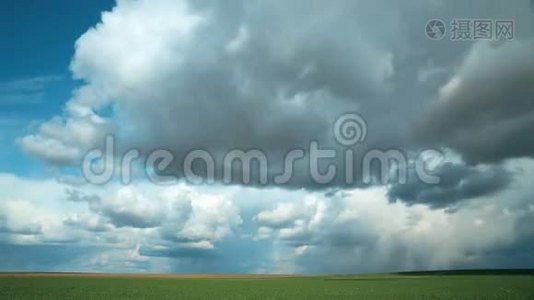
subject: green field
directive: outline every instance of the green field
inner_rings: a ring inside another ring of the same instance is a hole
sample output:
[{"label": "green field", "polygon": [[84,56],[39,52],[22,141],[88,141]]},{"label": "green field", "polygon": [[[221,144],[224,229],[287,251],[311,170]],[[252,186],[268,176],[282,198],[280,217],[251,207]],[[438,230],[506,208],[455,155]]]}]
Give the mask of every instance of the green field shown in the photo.
[{"label": "green field", "polygon": [[406,274],[351,276],[266,278],[227,277],[221,278],[185,278],[127,276],[122,277],[92,276],[4,275],[0,277],[0,299],[122,299],[126,298],[143,299],[335,299],[341,298],[348,299],[534,299],[534,275],[504,275],[480,274],[474,275],[445,275],[439,274]]}]

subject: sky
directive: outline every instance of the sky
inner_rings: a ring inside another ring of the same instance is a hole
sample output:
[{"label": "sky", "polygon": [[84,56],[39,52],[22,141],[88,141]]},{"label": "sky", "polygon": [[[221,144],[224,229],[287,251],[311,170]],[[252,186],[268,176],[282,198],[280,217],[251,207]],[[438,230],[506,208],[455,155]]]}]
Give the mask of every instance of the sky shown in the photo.
[{"label": "sky", "polygon": [[411,0],[259,1],[166,0],[64,1],[44,2],[25,0],[0,3],[0,224],[0,271],[31,271],[332,274],[470,268],[534,268],[534,51],[534,8],[528,0],[455,2]]}]

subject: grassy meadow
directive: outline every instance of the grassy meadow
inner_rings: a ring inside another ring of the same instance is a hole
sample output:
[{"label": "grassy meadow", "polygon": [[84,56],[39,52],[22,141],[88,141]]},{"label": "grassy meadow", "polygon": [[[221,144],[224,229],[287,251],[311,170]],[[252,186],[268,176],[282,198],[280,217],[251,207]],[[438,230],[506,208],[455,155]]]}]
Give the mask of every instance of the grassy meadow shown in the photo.
[{"label": "grassy meadow", "polygon": [[404,299],[534,299],[534,274],[500,274],[484,273],[478,274],[408,273],[401,274],[366,275],[362,276],[315,276],[301,277],[228,275],[222,276],[212,275],[189,276],[155,275],[138,275],[58,274],[0,274],[0,299],[186,299]]}]

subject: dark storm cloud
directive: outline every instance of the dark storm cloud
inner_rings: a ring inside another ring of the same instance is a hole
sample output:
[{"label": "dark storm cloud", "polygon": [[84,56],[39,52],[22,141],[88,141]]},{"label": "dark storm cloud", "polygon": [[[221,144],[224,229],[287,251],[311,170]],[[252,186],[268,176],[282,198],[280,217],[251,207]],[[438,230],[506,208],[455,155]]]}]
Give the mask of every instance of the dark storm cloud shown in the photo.
[{"label": "dark storm cloud", "polygon": [[440,179],[439,184],[429,184],[424,182],[415,176],[410,176],[409,181],[405,184],[393,184],[388,191],[388,197],[393,201],[401,200],[409,204],[426,204],[434,208],[441,208],[449,206],[463,200],[477,197],[488,196],[498,192],[508,187],[512,179],[512,174],[504,168],[496,166],[491,166],[483,168],[477,168],[460,164],[446,163],[435,169],[432,174]]},{"label": "dark storm cloud", "polygon": [[519,40],[500,44],[478,44],[470,53],[459,72],[442,88],[439,102],[433,104],[418,130],[419,136],[427,142],[452,148],[461,153],[465,160],[472,163],[489,162],[498,162],[509,158],[534,157],[534,85],[534,40]]},{"label": "dark storm cloud", "polygon": [[[434,5],[419,1],[412,1],[401,4],[384,1],[372,2],[338,1],[334,3],[300,1],[233,2],[225,6],[213,1],[194,2],[184,16],[167,16],[171,20],[180,20],[179,24],[153,23],[150,15],[178,11],[169,9],[179,2],[165,1],[153,6],[120,5],[110,14],[117,22],[105,17],[103,23],[86,33],[78,40],[72,66],[73,73],[90,83],[67,104],[68,121],[46,123],[37,134],[23,139],[22,145],[44,159],[59,156],[68,160],[93,146],[102,144],[101,132],[95,124],[105,124],[96,114],[104,105],[110,105],[120,118],[116,133],[122,137],[119,154],[133,146],[142,150],[144,155],[157,148],[170,149],[175,155],[177,163],[169,168],[175,176],[183,177],[181,164],[187,152],[194,149],[206,149],[216,157],[217,170],[222,170],[222,157],[231,149],[261,149],[269,159],[269,175],[277,175],[283,171],[283,158],[288,151],[296,148],[307,149],[312,140],[320,141],[322,147],[341,148],[333,139],[332,127],[337,117],[343,113],[357,111],[366,118],[372,131],[362,148],[398,146],[406,146],[407,125],[417,105],[410,105],[426,99],[412,94],[420,90],[404,87],[416,84],[418,66],[409,61],[422,61],[425,66],[431,57],[429,53],[413,53],[407,50],[413,42],[432,48],[440,48],[424,37],[421,30],[427,18],[438,10]],[[285,187],[322,189],[328,186],[316,185],[310,177],[307,164],[303,162],[296,165],[295,175]],[[143,13],[136,22],[140,28],[139,35],[131,36],[126,28],[135,16],[128,12],[139,8]],[[73,130],[82,127],[96,139],[85,138]],[[391,119],[390,109],[397,111],[399,123]],[[343,181],[337,178],[329,185],[340,186]],[[152,45],[153,51],[146,51],[146,44]],[[414,7],[423,14],[413,14]],[[52,145],[59,151],[49,151]],[[137,59],[141,54],[145,59]]]}]

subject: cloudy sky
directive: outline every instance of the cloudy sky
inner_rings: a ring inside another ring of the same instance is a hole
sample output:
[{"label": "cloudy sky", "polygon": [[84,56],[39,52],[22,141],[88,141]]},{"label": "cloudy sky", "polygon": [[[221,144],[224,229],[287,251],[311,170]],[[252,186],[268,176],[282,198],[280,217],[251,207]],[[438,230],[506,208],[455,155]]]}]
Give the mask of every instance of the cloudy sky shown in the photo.
[{"label": "cloudy sky", "polygon": [[[353,1],[262,1],[162,0],[34,1],[3,1],[0,6],[0,235],[0,271],[52,271],[234,273],[352,273],[459,268],[534,268],[534,7],[529,0],[505,1]],[[371,168],[372,180],[366,181],[355,171],[353,180],[347,181],[348,170],[365,169],[365,153],[390,150],[403,154],[408,164],[387,166],[388,175],[406,168],[407,180],[380,180],[380,168]],[[259,162],[246,171],[231,163],[227,177],[224,159],[234,151],[257,151],[266,157],[265,169]],[[343,144],[336,131],[336,119],[359,115],[364,130],[342,132],[359,135],[359,141]],[[183,167],[193,151],[200,151],[213,159],[213,177],[200,159],[190,165],[196,183]],[[99,184],[87,176],[87,161],[92,170],[113,170],[111,176]],[[445,31],[438,39],[429,33],[428,20],[442,20]],[[337,154],[313,163],[312,144]],[[291,161],[292,174],[281,182],[275,178],[287,170],[288,153],[302,153]],[[489,22],[491,31],[484,38],[475,26],[480,21]],[[110,139],[114,150],[99,159],[88,159],[88,153],[106,152]],[[417,176],[420,159],[426,175],[440,179],[431,183]],[[318,181],[312,169],[324,175],[332,168],[334,177]],[[473,27],[458,38],[461,23]],[[511,24],[508,32],[496,25]],[[169,162],[163,154],[173,155]]]}]

